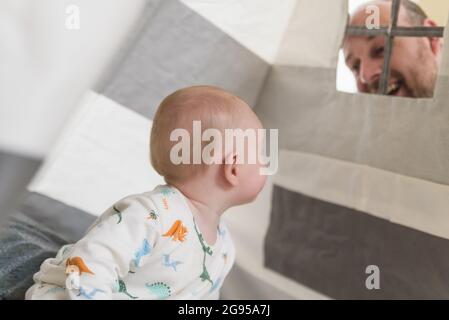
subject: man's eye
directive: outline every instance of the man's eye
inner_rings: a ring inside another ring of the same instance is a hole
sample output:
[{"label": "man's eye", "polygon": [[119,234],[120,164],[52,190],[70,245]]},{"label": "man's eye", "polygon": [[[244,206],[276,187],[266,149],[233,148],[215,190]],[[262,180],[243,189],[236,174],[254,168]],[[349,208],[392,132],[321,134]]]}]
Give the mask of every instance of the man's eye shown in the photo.
[{"label": "man's eye", "polygon": [[375,50],[375,55],[378,56],[383,55],[384,51],[384,47],[380,47]]},{"label": "man's eye", "polygon": [[357,74],[359,72],[360,68],[360,64],[358,63],[357,63],[353,65],[351,69],[352,69],[353,72]]}]

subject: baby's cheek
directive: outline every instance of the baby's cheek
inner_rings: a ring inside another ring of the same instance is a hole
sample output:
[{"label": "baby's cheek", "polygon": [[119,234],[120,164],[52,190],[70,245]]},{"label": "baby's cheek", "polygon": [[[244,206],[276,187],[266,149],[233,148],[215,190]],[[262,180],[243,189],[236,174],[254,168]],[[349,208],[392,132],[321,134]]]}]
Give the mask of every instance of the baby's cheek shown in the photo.
[{"label": "baby's cheek", "polygon": [[259,171],[259,187],[257,193],[259,193],[263,188],[266,182],[267,178],[267,176],[266,175],[262,175]]},{"label": "baby's cheek", "polygon": [[252,198],[256,197],[261,190],[262,190],[264,185],[266,181],[266,176],[261,174],[260,169],[264,166],[258,165],[253,165],[251,169],[251,177],[248,179],[249,183],[249,187],[251,195]]}]

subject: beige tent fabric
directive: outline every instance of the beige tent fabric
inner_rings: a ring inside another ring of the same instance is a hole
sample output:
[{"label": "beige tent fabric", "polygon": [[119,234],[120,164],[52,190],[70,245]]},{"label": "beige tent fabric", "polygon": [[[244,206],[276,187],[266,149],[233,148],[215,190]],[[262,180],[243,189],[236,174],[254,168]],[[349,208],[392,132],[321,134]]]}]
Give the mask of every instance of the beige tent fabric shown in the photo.
[{"label": "beige tent fabric", "polygon": [[449,15],[449,2],[446,0],[418,0],[416,1],[420,6],[424,7],[423,8],[429,16],[430,17],[438,23],[438,25],[442,26],[446,25]]},{"label": "beige tent fabric", "polygon": [[[449,186],[409,177],[378,169],[349,162],[293,151],[283,150],[280,155],[281,167],[274,180],[275,184],[289,190],[295,191],[313,198],[336,204],[365,213],[442,238],[449,239],[449,218],[447,213],[449,206]],[[299,180],[298,175],[302,176]]]},{"label": "beige tent fabric", "polygon": [[344,32],[346,19],[348,10],[346,1],[338,0],[339,1],[317,0],[312,1],[304,0],[298,0],[283,39],[281,43],[275,65],[297,65],[315,67],[333,68],[337,64],[338,50],[340,46]]}]

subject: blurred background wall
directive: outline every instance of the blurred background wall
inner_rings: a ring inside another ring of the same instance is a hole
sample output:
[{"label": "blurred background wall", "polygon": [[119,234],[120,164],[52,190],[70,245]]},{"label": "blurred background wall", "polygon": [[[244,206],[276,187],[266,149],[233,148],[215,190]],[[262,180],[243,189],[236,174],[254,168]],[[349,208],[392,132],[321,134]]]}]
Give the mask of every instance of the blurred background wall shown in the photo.
[{"label": "blurred background wall", "polygon": [[433,19],[437,21],[438,25],[443,26],[445,26],[448,20],[449,12],[449,1],[447,0],[417,0],[416,2],[422,6],[423,8],[427,13]]}]

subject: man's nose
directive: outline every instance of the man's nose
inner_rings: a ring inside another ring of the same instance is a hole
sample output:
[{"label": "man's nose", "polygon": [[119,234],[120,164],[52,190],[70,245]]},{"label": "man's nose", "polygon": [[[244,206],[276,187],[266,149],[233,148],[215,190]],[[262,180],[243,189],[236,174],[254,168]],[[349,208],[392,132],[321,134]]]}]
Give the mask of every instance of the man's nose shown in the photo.
[{"label": "man's nose", "polygon": [[382,72],[382,63],[378,63],[374,61],[373,61],[368,60],[361,63],[360,78],[360,80],[363,84],[368,85],[372,84],[379,80]]}]

